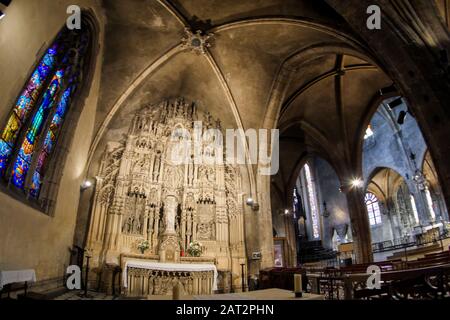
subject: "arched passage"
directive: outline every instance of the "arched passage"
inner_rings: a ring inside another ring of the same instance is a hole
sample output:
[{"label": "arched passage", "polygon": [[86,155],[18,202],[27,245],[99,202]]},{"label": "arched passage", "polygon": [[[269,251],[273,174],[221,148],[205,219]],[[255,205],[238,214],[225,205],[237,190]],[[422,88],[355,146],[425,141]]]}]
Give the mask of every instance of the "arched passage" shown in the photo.
[{"label": "arched passage", "polygon": [[371,195],[376,198],[376,202],[381,214],[376,217],[372,206],[366,201],[371,234],[371,241],[375,252],[392,250],[397,246],[422,244],[428,233],[434,232],[442,236],[446,234],[447,213],[440,191],[440,187],[428,147],[417,121],[405,100],[401,97],[395,95],[381,101],[365,127],[365,134],[361,141],[362,167],[366,198]]},{"label": "arched passage", "polygon": [[[321,262],[334,264],[336,257],[336,251],[341,243],[352,242],[352,231],[346,197],[340,190],[341,183],[335,170],[328,161],[316,153],[305,153],[295,165],[295,174],[294,179],[288,179],[288,183],[284,185],[285,192],[281,194],[279,185],[283,180],[284,175],[280,172],[272,182],[271,187],[272,209],[272,219],[276,235],[274,239],[276,259],[280,260],[280,242],[288,251],[282,252],[284,262],[289,260],[290,265]],[[289,194],[286,198],[279,197],[283,194]]]},{"label": "arched passage", "polygon": [[375,250],[382,246],[387,247],[407,241],[414,241],[411,239],[404,238],[414,235],[414,229],[420,223],[415,203],[415,196],[408,186],[404,178],[397,172],[390,168],[377,168],[370,176],[365,193],[365,201],[371,229],[371,239]]}]

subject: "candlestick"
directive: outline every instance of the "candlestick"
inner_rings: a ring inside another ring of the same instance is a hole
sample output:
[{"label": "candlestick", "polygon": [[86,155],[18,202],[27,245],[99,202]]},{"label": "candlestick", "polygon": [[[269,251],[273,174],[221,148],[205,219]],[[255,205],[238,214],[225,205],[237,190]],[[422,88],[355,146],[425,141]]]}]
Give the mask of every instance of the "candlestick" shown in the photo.
[{"label": "candlestick", "polygon": [[294,288],[295,296],[296,298],[300,298],[303,296],[302,283],[302,275],[300,274],[295,274],[294,277]]}]

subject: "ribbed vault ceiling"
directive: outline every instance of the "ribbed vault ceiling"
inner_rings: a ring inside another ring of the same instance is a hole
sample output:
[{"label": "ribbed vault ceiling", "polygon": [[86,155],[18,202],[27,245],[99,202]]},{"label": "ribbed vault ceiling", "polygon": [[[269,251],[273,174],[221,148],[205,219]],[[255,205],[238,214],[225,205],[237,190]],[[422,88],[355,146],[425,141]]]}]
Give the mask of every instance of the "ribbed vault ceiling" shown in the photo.
[{"label": "ribbed vault ceiling", "polygon": [[[96,120],[97,135],[91,150],[91,157],[97,149],[102,151],[106,141],[117,138],[128,126],[128,120],[132,112],[146,103],[155,103],[167,98],[182,96],[199,103],[200,108],[209,111],[222,120],[224,127],[261,128],[268,118],[275,120],[274,125],[304,130],[300,134],[310,143],[299,146],[302,140],[289,142],[282,149],[289,157],[288,163],[282,163],[283,170],[291,173],[309,147],[326,153],[326,145],[337,146],[335,153],[345,153],[338,146],[347,143],[351,145],[376,91],[391,83],[389,79],[365,57],[362,47],[353,39],[339,17],[321,1],[297,0],[136,0],[124,1],[104,0],[104,7],[107,20],[100,100]],[[183,50],[180,45],[186,27],[214,32],[213,44],[206,55]],[[321,47],[337,48],[289,63],[293,56]],[[339,50],[342,45],[362,54],[355,55]],[[272,110],[280,110],[279,118],[268,116]],[[288,80],[279,78],[281,74],[289,74]],[[322,155],[326,159],[332,156]]]}]

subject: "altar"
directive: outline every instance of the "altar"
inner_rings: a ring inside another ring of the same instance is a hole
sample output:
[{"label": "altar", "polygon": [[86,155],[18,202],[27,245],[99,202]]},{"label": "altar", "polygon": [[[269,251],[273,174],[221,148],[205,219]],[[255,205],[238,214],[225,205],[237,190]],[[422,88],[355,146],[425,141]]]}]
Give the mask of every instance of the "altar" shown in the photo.
[{"label": "altar", "polygon": [[163,263],[155,261],[148,261],[140,259],[130,259],[125,262],[122,275],[124,292],[127,296],[171,295],[174,285],[179,284],[184,293],[188,295],[205,294],[213,294],[217,289],[217,285],[218,273],[215,264],[185,263]]}]

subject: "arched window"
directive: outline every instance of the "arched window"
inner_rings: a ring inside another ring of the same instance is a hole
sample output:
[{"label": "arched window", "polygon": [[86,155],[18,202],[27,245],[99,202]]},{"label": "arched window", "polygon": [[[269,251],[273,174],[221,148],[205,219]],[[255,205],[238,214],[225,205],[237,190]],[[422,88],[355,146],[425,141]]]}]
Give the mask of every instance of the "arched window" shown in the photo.
[{"label": "arched window", "polygon": [[294,188],[293,193],[293,210],[294,218],[298,218],[298,217],[301,212],[299,212],[299,208],[298,210],[300,204],[299,201],[300,201],[299,198],[297,190],[297,188]]},{"label": "arched window", "polygon": [[436,215],[433,204],[433,200],[429,189],[427,186],[425,189],[425,193],[428,207],[429,211],[430,214],[433,221],[436,219]]},{"label": "arched window", "polygon": [[25,193],[28,198],[38,199],[45,176],[49,169],[49,162],[61,132],[62,126],[73,99],[83,79],[86,58],[91,46],[91,28],[83,21],[82,28],[78,30],[70,30],[65,27],[59,33],[53,43],[47,50],[26,83],[15,104],[1,133],[0,142],[0,176],[8,186]]},{"label": "arched window", "polygon": [[382,222],[379,204],[379,202],[376,196],[372,193],[366,193],[365,200],[366,207],[368,212],[370,225],[373,226],[381,224]]},{"label": "arched window", "polygon": [[305,172],[307,187],[308,197],[312,222],[313,235],[314,239],[320,239],[320,228],[319,213],[316,193],[314,181],[313,181],[310,167],[307,163],[304,168]]},{"label": "arched window", "polygon": [[411,193],[410,195],[410,201],[413,212],[414,217],[415,221],[413,221],[417,224],[419,224],[419,218],[418,213],[414,196]]}]

